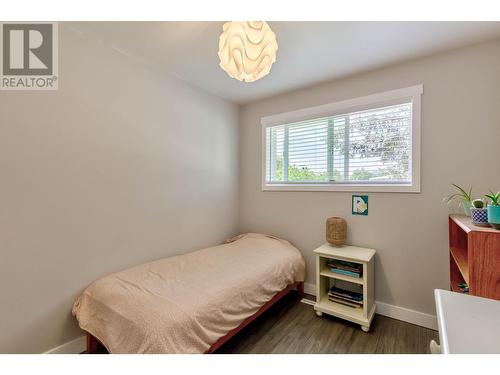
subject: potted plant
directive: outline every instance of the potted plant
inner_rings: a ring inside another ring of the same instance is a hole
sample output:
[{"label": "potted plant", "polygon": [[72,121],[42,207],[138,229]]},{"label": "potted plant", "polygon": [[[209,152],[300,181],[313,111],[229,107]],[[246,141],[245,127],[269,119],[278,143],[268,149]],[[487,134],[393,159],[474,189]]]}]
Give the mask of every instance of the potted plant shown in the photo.
[{"label": "potted plant", "polygon": [[489,224],[496,229],[500,229],[500,191],[495,194],[491,192],[492,193],[485,196],[490,199],[490,203],[487,207],[487,211],[488,221]]},{"label": "potted plant", "polygon": [[443,199],[448,205],[452,202],[457,200],[459,201],[459,205],[463,210],[466,216],[471,216],[472,194],[472,188],[470,188],[468,193],[462,188],[455,184],[451,184],[459,191],[455,193],[448,196]]},{"label": "potted plant", "polygon": [[471,212],[471,216],[472,222],[474,225],[483,226],[489,226],[487,213],[487,209],[485,207],[485,203],[483,199],[474,199],[472,202]]}]

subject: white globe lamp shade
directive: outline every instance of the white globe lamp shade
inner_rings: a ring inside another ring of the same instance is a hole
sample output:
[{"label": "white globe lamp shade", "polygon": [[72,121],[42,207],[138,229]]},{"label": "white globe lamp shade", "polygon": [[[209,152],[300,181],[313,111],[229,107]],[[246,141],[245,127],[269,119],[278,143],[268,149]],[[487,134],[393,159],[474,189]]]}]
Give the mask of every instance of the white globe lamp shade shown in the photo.
[{"label": "white globe lamp shade", "polygon": [[243,82],[253,82],[263,77],[269,73],[272,65],[276,60],[276,52],[278,48],[276,36],[267,23],[262,21],[244,22],[238,22],[232,21],[224,24],[222,33],[219,40],[219,50],[218,55],[220,59],[220,66],[231,77]]}]

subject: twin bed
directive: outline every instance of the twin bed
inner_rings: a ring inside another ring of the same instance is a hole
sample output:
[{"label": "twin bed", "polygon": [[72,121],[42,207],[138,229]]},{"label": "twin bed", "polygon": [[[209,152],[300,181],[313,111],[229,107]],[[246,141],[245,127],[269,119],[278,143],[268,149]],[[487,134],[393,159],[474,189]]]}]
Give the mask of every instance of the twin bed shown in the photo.
[{"label": "twin bed", "polygon": [[166,258],[122,271],[105,277],[91,284],[75,302],[73,310],[81,328],[87,332],[87,352],[94,352],[99,341],[111,353],[208,353],[213,352],[273,304],[293,289],[298,289],[302,294],[305,269],[304,259],[298,250],[287,241],[274,237],[260,234],[248,233],[234,238],[221,245],[178,256]]}]

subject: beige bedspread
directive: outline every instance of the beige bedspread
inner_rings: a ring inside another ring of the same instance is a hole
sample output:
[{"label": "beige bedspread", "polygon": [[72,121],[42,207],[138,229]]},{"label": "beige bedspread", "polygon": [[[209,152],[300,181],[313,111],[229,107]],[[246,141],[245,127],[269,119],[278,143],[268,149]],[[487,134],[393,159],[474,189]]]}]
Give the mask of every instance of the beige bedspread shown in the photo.
[{"label": "beige bedspread", "polygon": [[287,241],[273,237],[251,233],[236,237],[226,244],[208,248],[183,255],[163,259],[132,268],[107,276],[91,284],[74,303],[73,311],[82,329],[89,332],[101,341],[111,353],[203,353],[220,338],[236,327],[289,284],[304,280],[305,264],[300,252]]}]

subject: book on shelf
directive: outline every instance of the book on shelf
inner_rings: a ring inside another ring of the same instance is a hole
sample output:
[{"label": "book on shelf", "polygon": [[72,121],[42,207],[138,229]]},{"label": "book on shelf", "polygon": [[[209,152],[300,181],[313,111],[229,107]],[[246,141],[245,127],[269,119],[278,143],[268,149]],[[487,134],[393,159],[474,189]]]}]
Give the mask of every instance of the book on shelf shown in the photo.
[{"label": "book on shelf", "polygon": [[346,300],[330,297],[328,297],[329,301],[337,303],[351,307],[356,308],[360,308],[364,305],[355,303]]},{"label": "book on shelf", "polygon": [[362,278],[362,271],[363,267],[362,264],[351,262],[339,260],[331,260],[327,265],[332,272],[353,277],[358,278]]},{"label": "book on shelf", "polygon": [[361,278],[361,277],[360,273],[357,273],[346,270],[334,268],[330,268],[330,270],[331,272],[343,275],[348,276],[355,278]]},{"label": "book on shelf", "polygon": [[363,297],[362,293],[360,293],[344,289],[339,288],[333,285],[328,292],[328,299],[333,302],[340,303],[352,307],[363,307]]},{"label": "book on shelf", "polygon": [[465,283],[461,283],[457,284],[458,290],[463,293],[469,293],[469,289],[468,284],[464,282]]},{"label": "book on shelf", "polygon": [[328,294],[328,297],[331,298],[339,299],[340,300],[344,300],[353,303],[361,305],[363,304],[363,300],[352,299],[350,298],[337,295],[332,294]]},{"label": "book on shelf", "polygon": [[362,264],[338,260],[331,260],[328,264],[332,267],[340,268],[353,271],[353,272],[357,272],[361,270],[362,268]]},{"label": "book on shelf", "polygon": [[363,296],[344,294],[346,293],[331,292],[331,290],[328,294],[329,296],[346,299],[349,300],[358,302],[362,302],[363,300]]}]

